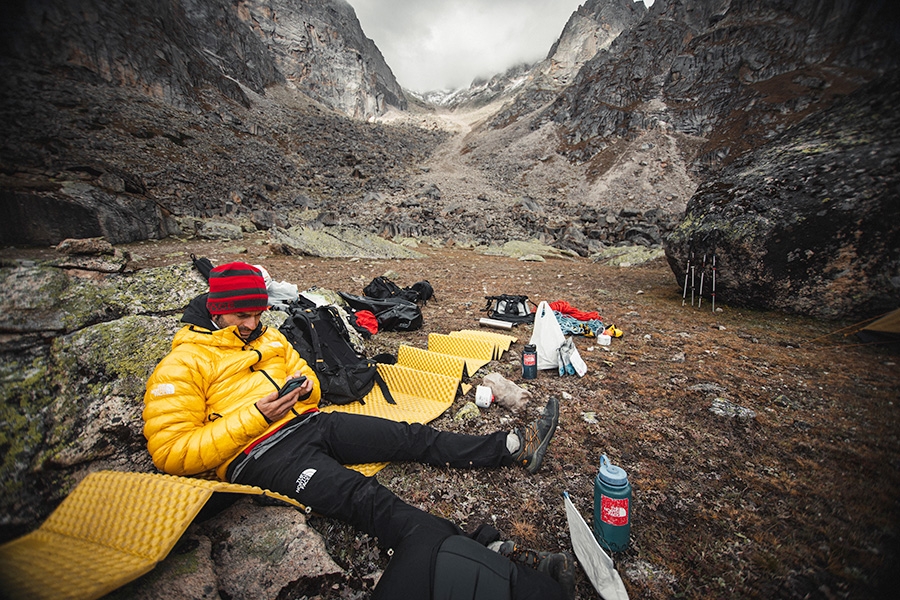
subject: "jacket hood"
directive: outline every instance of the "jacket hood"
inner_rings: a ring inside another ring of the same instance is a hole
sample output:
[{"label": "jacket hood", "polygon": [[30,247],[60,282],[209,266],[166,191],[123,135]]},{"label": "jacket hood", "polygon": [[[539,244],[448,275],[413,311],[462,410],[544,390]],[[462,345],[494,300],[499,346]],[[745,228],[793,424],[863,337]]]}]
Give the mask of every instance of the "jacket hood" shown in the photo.
[{"label": "jacket hood", "polygon": [[[208,292],[193,298],[185,309],[181,321],[184,323],[197,326],[212,331],[220,330],[214,322],[210,313],[206,306],[206,302],[208,297]],[[249,343],[261,336],[266,328],[260,323],[245,343]],[[238,337],[235,331],[235,337]]]},{"label": "jacket hood", "polygon": [[206,302],[208,297],[208,292],[193,298],[185,309],[181,321],[185,323],[213,330],[217,329],[206,306]]}]

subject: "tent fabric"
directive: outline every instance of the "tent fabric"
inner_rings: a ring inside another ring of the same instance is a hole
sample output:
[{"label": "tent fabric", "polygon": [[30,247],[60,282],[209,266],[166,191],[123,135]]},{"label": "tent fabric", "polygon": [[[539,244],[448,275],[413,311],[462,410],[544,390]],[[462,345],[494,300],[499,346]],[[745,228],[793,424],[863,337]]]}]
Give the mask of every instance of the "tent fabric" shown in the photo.
[{"label": "tent fabric", "polygon": [[900,334],[900,308],[899,308],[863,327],[863,331],[875,331],[879,332]]}]

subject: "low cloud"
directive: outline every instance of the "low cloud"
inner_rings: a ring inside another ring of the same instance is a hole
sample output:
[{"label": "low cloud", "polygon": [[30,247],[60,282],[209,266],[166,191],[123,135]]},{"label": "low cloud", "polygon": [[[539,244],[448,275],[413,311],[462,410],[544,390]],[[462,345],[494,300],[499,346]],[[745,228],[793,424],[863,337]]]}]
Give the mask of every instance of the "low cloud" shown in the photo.
[{"label": "low cloud", "polygon": [[466,87],[476,78],[494,75],[522,62],[535,62],[544,58],[581,2],[574,0],[551,2],[543,0],[384,0],[351,0],[367,37],[374,40],[402,86],[417,92]]}]

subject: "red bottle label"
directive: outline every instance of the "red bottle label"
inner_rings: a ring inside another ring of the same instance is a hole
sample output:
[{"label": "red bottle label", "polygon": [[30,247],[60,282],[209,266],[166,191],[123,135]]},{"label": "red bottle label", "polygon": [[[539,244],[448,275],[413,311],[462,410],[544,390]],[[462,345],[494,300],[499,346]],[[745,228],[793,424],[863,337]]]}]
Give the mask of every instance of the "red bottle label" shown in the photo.
[{"label": "red bottle label", "polygon": [[532,366],[536,365],[536,354],[523,354],[523,366]]},{"label": "red bottle label", "polygon": [[615,526],[622,526],[627,525],[629,521],[628,512],[629,503],[628,498],[616,499],[601,495],[601,520],[605,523]]}]

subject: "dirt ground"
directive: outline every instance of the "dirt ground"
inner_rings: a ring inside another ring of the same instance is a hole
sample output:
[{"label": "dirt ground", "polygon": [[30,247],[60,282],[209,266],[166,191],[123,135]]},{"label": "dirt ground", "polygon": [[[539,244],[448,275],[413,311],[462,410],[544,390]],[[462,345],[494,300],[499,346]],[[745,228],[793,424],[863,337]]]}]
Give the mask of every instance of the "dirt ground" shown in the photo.
[{"label": "dirt ground", "polygon": [[[476,433],[510,428],[533,419],[551,394],[561,398],[561,422],[541,471],[533,476],[518,468],[468,471],[392,463],[376,476],[408,502],[457,522],[467,532],[487,521],[524,546],[541,550],[572,551],[561,494],[567,490],[589,524],[592,520],[593,484],[601,453],[627,471],[633,490],[630,549],[613,556],[631,598],[889,598],[899,589],[897,528],[900,514],[900,454],[897,401],[900,397],[897,346],[861,345],[855,337],[828,334],[849,325],[718,305],[714,314],[707,297],[700,308],[683,305],[681,290],[663,259],[639,267],[614,268],[583,259],[554,259],[541,263],[478,254],[472,250],[419,248],[429,258],[409,261],[334,260],[273,255],[262,241],[251,239],[237,247],[205,242],[144,242],[128,247],[137,268],[186,260],[192,251],[217,263],[239,260],[265,265],[274,279],[359,294],[373,277],[392,271],[401,287],[427,278],[437,294],[424,308],[425,327],[412,333],[379,333],[367,342],[367,353],[394,352],[401,343],[426,349],[427,335],[477,327],[486,294],[526,294],[533,302],[564,300],[580,310],[595,310],[624,333],[605,348],[591,338],[575,337],[575,343],[589,370],[583,378],[543,371],[530,383],[521,378],[520,353],[531,334],[531,325],[518,326],[511,350],[471,376],[470,384],[495,371],[528,389],[532,397],[523,413],[515,414],[495,405],[471,421],[455,421],[454,414],[474,396],[474,389],[432,424],[441,429]],[[311,524],[325,536],[330,552],[349,573],[344,581],[309,582],[292,597],[359,598],[388,559],[375,542],[334,521],[312,517]],[[599,597],[579,568],[577,590],[581,599]],[[713,405],[736,408],[736,417],[711,412]]]}]

